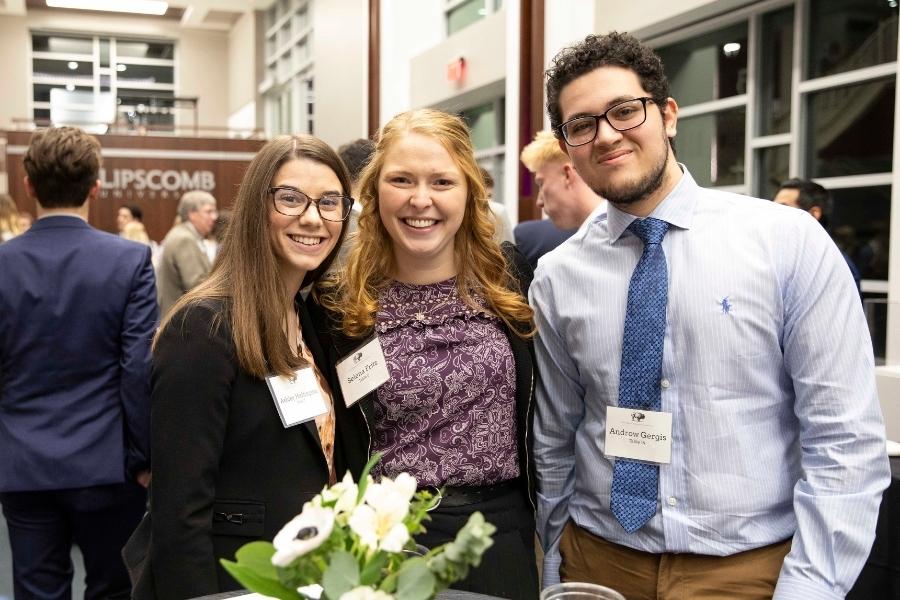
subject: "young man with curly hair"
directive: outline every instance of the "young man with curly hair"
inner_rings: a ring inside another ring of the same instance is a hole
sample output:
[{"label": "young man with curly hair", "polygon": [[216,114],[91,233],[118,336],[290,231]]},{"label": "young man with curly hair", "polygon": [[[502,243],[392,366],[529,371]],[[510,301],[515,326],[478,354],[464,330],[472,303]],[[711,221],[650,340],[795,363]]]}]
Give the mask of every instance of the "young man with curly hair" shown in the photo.
[{"label": "young man with curly hair", "polygon": [[543,259],[530,290],[539,335],[535,344],[539,367],[534,444],[538,481],[538,529],[546,551],[544,585],[558,580],[591,581],[613,587],[629,598],[844,598],[861,569],[872,543],[881,493],[889,481],[882,419],[876,394],[871,342],[850,271],[826,232],[809,215],[765,201],[699,187],[684,166],[676,162],[670,140],[676,136],[678,111],[659,58],[631,35],[593,36],[557,54],[548,73],[547,94],[551,125],[580,176],[609,203],[607,214],[594,215],[567,243]]}]

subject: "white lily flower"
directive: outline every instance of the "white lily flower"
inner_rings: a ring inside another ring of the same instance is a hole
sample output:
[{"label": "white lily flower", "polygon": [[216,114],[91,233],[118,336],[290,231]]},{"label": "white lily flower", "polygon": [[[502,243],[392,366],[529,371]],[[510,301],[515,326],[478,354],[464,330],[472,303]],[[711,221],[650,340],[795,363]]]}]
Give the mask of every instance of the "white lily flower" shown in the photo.
[{"label": "white lily flower", "polygon": [[321,585],[315,584],[310,584],[312,585],[302,586],[297,588],[297,592],[306,598],[313,600],[319,600],[324,590]]},{"label": "white lily flower", "polygon": [[341,595],[339,600],[394,600],[393,596],[382,591],[366,586],[359,586]]},{"label": "white lily flower", "polygon": [[271,560],[274,566],[285,567],[289,565],[296,559],[319,547],[330,535],[334,526],[335,514],[331,509],[324,508],[307,503],[304,507],[302,512],[282,528],[272,541],[276,551]]},{"label": "white lily flower", "polygon": [[336,501],[334,509],[338,515],[351,513],[357,504],[357,499],[359,491],[358,485],[354,482],[352,477],[348,471],[345,475],[342,481],[334,485],[331,489]]},{"label": "white lily flower", "polygon": [[409,511],[410,501],[416,490],[416,480],[411,476],[403,472],[394,480],[385,477],[378,483],[372,483],[366,488],[365,503],[354,508],[349,519],[348,524],[359,537],[362,543],[373,550],[379,549],[390,552],[400,552],[409,539],[409,533],[403,522]]}]

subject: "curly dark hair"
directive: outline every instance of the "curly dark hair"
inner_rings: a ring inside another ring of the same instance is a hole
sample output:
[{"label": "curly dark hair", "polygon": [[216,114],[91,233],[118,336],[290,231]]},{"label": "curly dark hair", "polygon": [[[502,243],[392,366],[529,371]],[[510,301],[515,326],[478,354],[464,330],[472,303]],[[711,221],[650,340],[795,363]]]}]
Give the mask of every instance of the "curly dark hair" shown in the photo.
[{"label": "curly dark hair", "polygon": [[634,71],[660,111],[665,111],[669,87],[661,59],[648,47],[644,45],[636,38],[628,33],[611,32],[605,35],[588,35],[582,42],[563,49],[554,58],[550,67],[545,74],[546,78],[547,106],[552,130],[559,137],[558,128],[562,121],[559,97],[563,88],[574,80],[600,67],[607,66],[618,66]]}]

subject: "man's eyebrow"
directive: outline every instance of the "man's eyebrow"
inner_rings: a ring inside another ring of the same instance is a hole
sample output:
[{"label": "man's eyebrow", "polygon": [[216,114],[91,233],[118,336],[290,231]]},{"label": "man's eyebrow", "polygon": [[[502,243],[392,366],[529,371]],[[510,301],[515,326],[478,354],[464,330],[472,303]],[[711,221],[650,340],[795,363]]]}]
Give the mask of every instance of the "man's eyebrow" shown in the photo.
[{"label": "man's eyebrow", "polygon": [[583,111],[573,114],[562,121],[564,122],[581,117],[590,116],[594,116],[601,113],[618,104],[639,98],[642,96],[625,95],[621,95],[607,101],[603,111],[597,112]]}]

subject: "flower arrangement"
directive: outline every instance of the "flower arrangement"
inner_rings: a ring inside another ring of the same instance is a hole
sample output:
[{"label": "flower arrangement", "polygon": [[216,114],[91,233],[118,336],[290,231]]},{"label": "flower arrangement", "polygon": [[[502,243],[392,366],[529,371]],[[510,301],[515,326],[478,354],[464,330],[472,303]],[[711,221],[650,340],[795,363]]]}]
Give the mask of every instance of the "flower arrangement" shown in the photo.
[{"label": "flower arrangement", "polygon": [[404,472],[394,479],[385,477],[376,483],[368,473],[380,457],[375,454],[366,467],[358,484],[347,474],[341,482],[326,488],[303,507],[302,512],[283,527],[272,542],[251,542],[238,550],[235,562],[222,559],[223,567],[248,590],[283,600],[318,598],[325,600],[427,600],[467,575],[469,568],[479,565],[482,555],[491,545],[495,527],[485,521],[480,513],[475,512],[453,541],[422,554],[418,553],[413,536],[424,531],[428,510],[437,505],[439,498],[424,490],[418,492],[415,479]]}]

